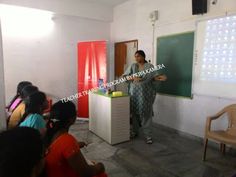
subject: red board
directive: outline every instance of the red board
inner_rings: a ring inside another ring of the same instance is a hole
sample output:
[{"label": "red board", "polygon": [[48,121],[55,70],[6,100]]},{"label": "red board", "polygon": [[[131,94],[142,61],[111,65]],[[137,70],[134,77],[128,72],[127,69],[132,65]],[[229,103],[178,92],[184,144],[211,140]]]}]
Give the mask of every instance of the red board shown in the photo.
[{"label": "red board", "polygon": [[[107,68],[106,63],[106,41],[92,41],[88,42],[79,42],[77,48],[78,46],[78,93],[80,93],[84,91],[88,91],[90,89],[98,86],[98,79],[104,79],[104,83],[106,83],[106,77],[107,73],[106,72]],[[88,99],[88,95],[78,98],[78,114],[77,112],[78,117],[88,118],[89,116]]]}]

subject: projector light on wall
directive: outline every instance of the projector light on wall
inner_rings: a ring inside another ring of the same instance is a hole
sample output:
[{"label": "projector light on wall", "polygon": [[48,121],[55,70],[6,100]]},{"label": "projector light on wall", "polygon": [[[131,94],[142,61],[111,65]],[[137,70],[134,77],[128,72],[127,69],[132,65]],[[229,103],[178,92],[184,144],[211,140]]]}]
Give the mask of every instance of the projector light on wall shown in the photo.
[{"label": "projector light on wall", "polygon": [[203,45],[203,58],[202,62],[201,75],[200,80],[211,81],[220,81],[225,82],[236,83],[236,54],[235,50],[236,48],[236,33],[234,23],[236,26],[236,16],[226,16],[228,17],[223,17],[207,21],[206,25],[205,34],[205,41]]}]

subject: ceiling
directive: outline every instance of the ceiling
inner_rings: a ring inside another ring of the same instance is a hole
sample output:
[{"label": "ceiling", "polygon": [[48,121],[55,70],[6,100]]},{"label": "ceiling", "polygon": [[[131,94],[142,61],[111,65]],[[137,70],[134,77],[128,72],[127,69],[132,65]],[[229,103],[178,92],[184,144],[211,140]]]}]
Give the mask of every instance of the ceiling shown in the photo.
[{"label": "ceiling", "polygon": [[83,1],[89,2],[98,3],[110,6],[114,7],[115,6],[123,3],[124,2],[129,1],[127,0],[85,0]]}]

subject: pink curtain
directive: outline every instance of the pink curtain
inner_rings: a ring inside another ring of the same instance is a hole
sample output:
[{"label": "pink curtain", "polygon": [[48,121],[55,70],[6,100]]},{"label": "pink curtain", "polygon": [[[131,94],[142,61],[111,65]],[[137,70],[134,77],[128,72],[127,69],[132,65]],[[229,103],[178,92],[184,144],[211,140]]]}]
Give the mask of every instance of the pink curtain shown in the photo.
[{"label": "pink curtain", "polygon": [[[96,87],[98,83],[98,79],[104,79],[105,84],[106,82],[107,69],[106,62],[106,41],[91,41],[89,42],[79,42],[78,45],[78,93],[80,93],[84,91],[87,91],[92,88]],[[78,117],[82,117],[87,118],[89,117],[88,102],[88,95],[78,98]]]}]

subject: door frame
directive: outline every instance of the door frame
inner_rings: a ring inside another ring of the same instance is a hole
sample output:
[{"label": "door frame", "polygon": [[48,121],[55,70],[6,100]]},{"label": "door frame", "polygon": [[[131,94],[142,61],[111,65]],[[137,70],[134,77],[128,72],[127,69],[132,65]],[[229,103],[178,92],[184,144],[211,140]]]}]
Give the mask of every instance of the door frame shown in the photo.
[{"label": "door frame", "polygon": [[118,58],[117,60],[116,54],[117,50],[116,45],[121,44],[133,43],[131,42],[136,43],[137,47],[137,51],[138,49],[138,39],[134,39],[134,40],[123,41],[117,42],[114,43],[114,76],[115,80],[117,76],[116,74],[116,70],[117,70],[116,65]]}]

